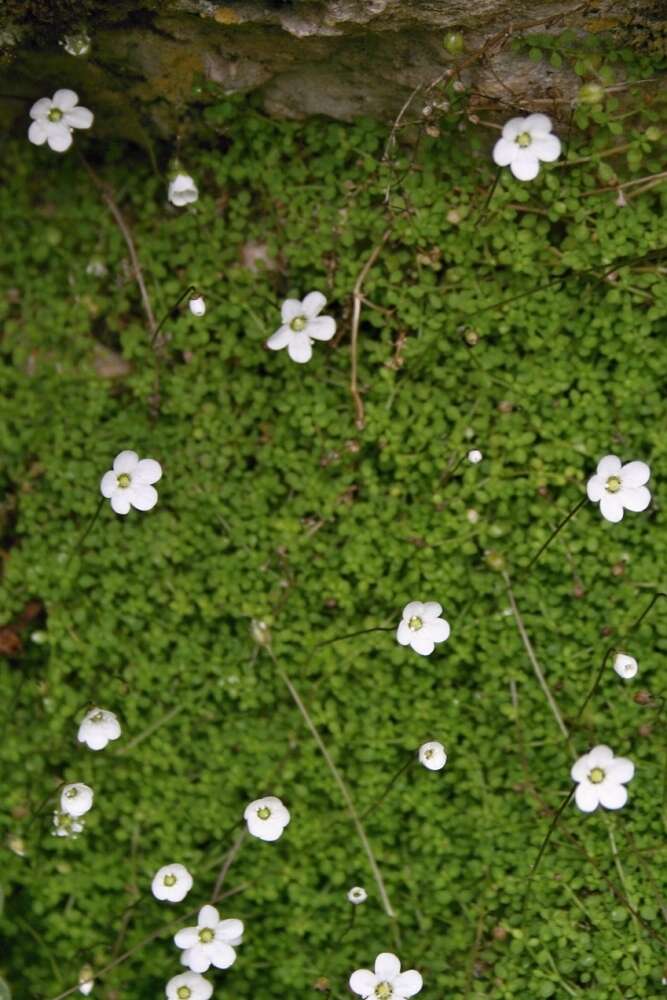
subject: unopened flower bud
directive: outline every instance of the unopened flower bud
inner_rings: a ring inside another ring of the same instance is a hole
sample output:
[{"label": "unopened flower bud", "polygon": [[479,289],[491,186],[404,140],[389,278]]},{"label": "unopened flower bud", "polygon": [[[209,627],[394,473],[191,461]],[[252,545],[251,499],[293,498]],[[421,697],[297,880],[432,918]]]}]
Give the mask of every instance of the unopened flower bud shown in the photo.
[{"label": "unopened flower bud", "polygon": [[448,32],[443,39],[443,46],[448,53],[452,55],[459,55],[464,49],[465,44],[463,35],[458,32]]},{"label": "unopened flower bud", "polygon": [[577,96],[577,103],[584,104],[592,105],[601,103],[605,95],[605,90],[599,83],[590,82],[583,85],[580,89]]}]

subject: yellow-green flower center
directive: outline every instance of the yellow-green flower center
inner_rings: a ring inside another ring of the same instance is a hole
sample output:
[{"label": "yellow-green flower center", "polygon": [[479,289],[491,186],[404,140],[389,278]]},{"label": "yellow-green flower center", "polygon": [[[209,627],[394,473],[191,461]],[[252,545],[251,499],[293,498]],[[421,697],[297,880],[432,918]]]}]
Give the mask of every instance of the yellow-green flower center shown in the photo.
[{"label": "yellow-green flower center", "polygon": [[615,493],[619,491],[621,487],[621,479],[617,476],[613,475],[615,476],[611,476],[607,479],[606,486],[607,491],[611,493]]},{"label": "yellow-green flower center", "polygon": [[48,117],[49,121],[53,122],[57,122],[61,120],[63,116],[63,112],[58,108],[54,107],[48,112]]},{"label": "yellow-green flower center", "polygon": [[66,797],[71,798],[75,798],[78,794],[78,789],[75,787],[71,787],[73,788],[68,789],[66,793]]},{"label": "yellow-green flower center", "polygon": [[123,489],[129,487],[131,483],[131,479],[130,475],[126,473],[121,473],[117,478],[117,486]]},{"label": "yellow-green flower center", "polygon": [[257,817],[263,820],[267,820],[271,815],[271,811],[268,807],[264,806],[257,810]]},{"label": "yellow-green flower center", "polygon": [[389,1000],[393,995],[393,987],[387,982],[385,981],[378,984],[375,988],[375,995],[378,1000]]},{"label": "yellow-green flower center", "polygon": [[177,997],[181,1000],[188,1000],[192,996],[192,992],[188,986],[180,986],[177,991]]},{"label": "yellow-green flower center", "polygon": [[174,874],[169,874],[164,877],[163,881],[165,886],[170,887],[174,886],[177,882],[177,878]]},{"label": "yellow-green flower center", "polygon": [[199,939],[201,943],[205,944],[209,943],[214,940],[215,936],[215,932],[210,928],[203,928],[199,933]]},{"label": "yellow-green flower center", "polygon": [[522,148],[526,148],[530,146],[532,142],[532,137],[530,133],[526,131],[524,131],[517,136],[515,142]]},{"label": "yellow-green flower center", "polygon": [[423,621],[419,616],[414,616],[409,619],[408,625],[409,629],[413,631],[417,631],[421,629],[423,625]]},{"label": "yellow-green flower center", "polygon": [[91,721],[97,723],[101,722],[104,720],[104,716],[102,711],[98,711],[98,712],[94,714],[91,718]]},{"label": "yellow-green flower center", "polygon": [[295,332],[300,332],[304,330],[308,322],[306,317],[301,315],[296,317],[291,321],[290,325],[291,329]]},{"label": "yellow-green flower center", "polygon": [[594,767],[591,771],[588,776],[590,781],[595,784],[601,783],[605,779],[605,774],[604,770],[599,767]]}]

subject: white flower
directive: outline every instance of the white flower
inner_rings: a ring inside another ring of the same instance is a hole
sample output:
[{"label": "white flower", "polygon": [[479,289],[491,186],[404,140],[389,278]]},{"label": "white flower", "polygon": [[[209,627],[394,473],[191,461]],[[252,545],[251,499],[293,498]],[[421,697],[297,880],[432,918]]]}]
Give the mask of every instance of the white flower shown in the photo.
[{"label": "white flower", "polygon": [[79,992],[84,995],[89,995],[93,989],[94,983],[94,971],[90,965],[85,965],[81,970],[79,974]]},{"label": "white flower", "polygon": [[103,496],[110,500],[112,509],[118,514],[127,515],[131,506],[142,511],[149,511],[157,504],[158,493],[152,484],[158,482],[162,475],[162,468],[156,460],[150,459],[139,460],[137,453],[126,449],[117,455],[113,464],[113,469],[105,473],[101,480],[100,489]]},{"label": "white flower", "polygon": [[62,812],[66,813],[73,817],[78,817],[82,816],[92,808],[94,794],[92,788],[83,783],[73,783],[65,786],[61,792],[60,805]]},{"label": "white flower", "polygon": [[410,970],[400,973],[400,960],[393,953],[380,953],[375,960],[374,973],[367,969],[356,970],[350,978],[349,983],[350,989],[362,997],[374,1000],[406,1000],[420,992],[423,985],[422,977],[418,971]]},{"label": "white flower", "polygon": [[166,986],[166,997],[170,1000],[209,1000],[213,992],[213,985],[202,976],[193,972],[187,972],[171,978]]},{"label": "white flower", "polygon": [[618,522],[622,520],[625,509],[635,512],[641,512],[647,508],[652,497],[646,485],[650,477],[650,467],[642,461],[635,461],[622,465],[620,459],[614,455],[607,455],[598,462],[596,474],[589,479],[587,485],[587,495],[590,500],[600,504],[600,512],[605,519],[612,522]]},{"label": "white flower", "polygon": [[52,98],[42,98],[32,105],[29,116],[34,119],[29,128],[28,135],[30,141],[37,145],[47,144],[54,151],[65,152],[72,144],[72,133],[75,128],[86,129],[92,127],[94,116],[89,109],[77,105],[78,95],[72,89],[58,89]]},{"label": "white flower", "polygon": [[447,640],[450,634],[450,627],[447,621],[439,617],[443,611],[441,605],[435,602],[409,602],[403,610],[403,617],[398,627],[396,638],[400,645],[410,645],[414,651],[422,655],[429,655],[433,652],[435,644]]},{"label": "white flower", "polygon": [[479,514],[477,510],[473,509],[468,509],[466,512],[466,516],[468,520],[471,524],[476,524],[479,520]]},{"label": "white flower", "polygon": [[367,900],[367,892],[363,887],[355,886],[347,892],[347,898],[349,902],[355,905],[361,904]]},{"label": "white flower", "polygon": [[168,189],[168,199],[175,207],[182,207],[188,204],[196,202],[199,196],[198,188],[192,177],[179,171],[170,181]]},{"label": "white flower", "polygon": [[179,863],[173,863],[159,869],[153,878],[151,888],[153,895],[160,901],[181,902],[189,892],[193,884],[193,878],[185,866]]},{"label": "white flower", "polygon": [[97,751],[105,748],[109,742],[117,739],[121,734],[121,728],[116,715],[112,712],[98,708],[93,708],[88,712],[79,726],[77,741],[84,743],[91,749]]},{"label": "white flower", "polygon": [[480,450],[474,449],[468,452],[467,457],[468,461],[473,464],[477,464],[482,461],[483,456]]},{"label": "white flower", "polygon": [[53,826],[52,835],[60,837],[69,837],[74,838],[84,830],[84,821],[80,821],[66,813],[56,810],[53,816]]},{"label": "white flower", "polygon": [[447,759],[447,754],[442,744],[437,741],[429,741],[420,746],[418,754],[418,759],[423,766],[431,770],[440,770],[445,766]]},{"label": "white flower", "polygon": [[190,298],[188,303],[190,312],[195,316],[199,317],[205,315],[206,311],[206,304],[202,295],[198,295]]},{"label": "white flower", "polygon": [[517,179],[524,181],[532,180],[539,174],[540,161],[551,162],[557,160],[561,152],[561,141],[551,132],[552,122],[545,114],[532,114],[525,118],[519,117],[510,119],[503,128],[501,137],[496,143],[493,150],[493,159],[496,164],[502,167],[509,165],[512,173]]},{"label": "white flower", "polygon": [[185,928],[177,932],[174,938],[175,945],[184,950],[180,961],[196,973],[206,972],[212,964],[217,969],[226,969],[236,961],[236,953],[234,947],[241,943],[244,927],[242,921],[235,919],[221,920],[217,909],[210,905],[204,905],[199,912],[197,926]]},{"label": "white flower", "polygon": [[265,841],[274,841],[280,838],[285,827],[290,822],[290,813],[279,798],[272,796],[268,796],[252,802],[247,806],[244,812],[244,818],[247,823],[249,834]]},{"label": "white flower", "polygon": [[635,658],[624,653],[617,653],[613,665],[615,672],[624,679],[628,680],[634,678],[638,671],[638,664]]},{"label": "white flower", "polygon": [[287,299],[281,306],[282,325],[269,339],[266,346],[273,350],[279,350],[286,347],[290,358],[299,363],[307,363],[312,357],[312,340],[329,341],[334,335],[337,325],[331,316],[318,316],[326,303],[326,298],[322,293],[315,291],[310,293],[301,301],[294,299]]},{"label": "white flower", "polygon": [[619,809],[627,802],[628,793],[624,785],[631,780],[634,774],[634,765],[628,758],[614,757],[612,750],[607,745],[598,745],[576,761],[571,770],[572,780],[578,784],[575,793],[575,801],[580,810],[591,813],[600,805],[608,809]]},{"label": "white flower", "polygon": [[91,37],[85,29],[82,29],[76,33],[67,35],[58,43],[63,46],[66,52],[71,55],[77,57],[83,57],[89,53],[91,46]]}]

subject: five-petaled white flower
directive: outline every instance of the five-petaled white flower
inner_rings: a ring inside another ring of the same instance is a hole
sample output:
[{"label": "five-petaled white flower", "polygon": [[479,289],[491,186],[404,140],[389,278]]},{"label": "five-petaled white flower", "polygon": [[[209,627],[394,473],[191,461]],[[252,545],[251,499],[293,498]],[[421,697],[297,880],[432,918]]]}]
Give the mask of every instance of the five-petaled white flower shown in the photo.
[{"label": "five-petaled white flower", "polygon": [[329,341],[334,335],[337,325],[332,317],[319,315],[326,303],[326,298],[322,293],[315,291],[310,293],[301,301],[294,299],[287,299],[281,307],[282,325],[269,339],[266,346],[273,350],[279,350],[286,347],[290,358],[299,363],[307,363],[312,357],[312,340]]},{"label": "five-petaled white flower", "polygon": [[355,905],[361,904],[367,900],[367,892],[363,887],[355,886],[347,892],[347,898],[349,902]]},{"label": "five-petaled white flower", "polygon": [[628,680],[634,678],[638,671],[638,664],[635,658],[627,654],[619,652],[614,658],[613,668],[618,675],[624,679]]},{"label": "five-petaled white flower", "polygon": [[206,311],[206,303],[204,298],[200,294],[190,297],[188,304],[190,312],[195,316],[198,317],[205,315]]},{"label": "five-petaled white flower", "polygon": [[540,161],[552,162],[559,158],[561,150],[560,140],[552,132],[552,124],[548,116],[539,113],[510,119],[503,127],[502,136],[496,143],[493,150],[493,161],[501,167],[509,166],[512,173],[518,180],[527,181],[534,179],[539,173]]},{"label": "five-petaled white flower", "polygon": [[199,974],[192,972],[187,972],[171,978],[166,986],[166,997],[170,1000],[209,1000],[213,992],[213,987],[209,981]]},{"label": "five-petaled white flower", "polygon": [[58,89],[52,98],[41,98],[30,108],[30,116],[33,120],[29,128],[28,137],[33,144],[41,145],[46,142],[53,151],[65,152],[72,144],[72,133],[75,128],[84,129],[90,128],[95,118],[90,110],[78,105],[78,95],[71,89]]},{"label": "five-petaled white flower", "polygon": [[153,878],[151,888],[153,895],[159,900],[173,902],[181,902],[189,892],[193,884],[193,878],[185,866],[179,863],[172,863],[159,869]]},{"label": "five-petaled white flower", "polygon": [[81,817],[92,808],[94,794],[92,788],[83,783],[73,783],[65,786],[62,790],[60,798],[60,807],[63,812],[68,814],[73,817]]},{"label": "five-petaled white flower", "polygon": [[105,473],[100,484],[100,489],[103,496],[110,500],[112,509],[118,514],[126,515],[132,507],[142,511],[149,511],[157,504],[158,496],[153,484],[159,481],[162,475],[162,469],[160,463],[153,459],[140,459],[135,451],[125,450],[117,455],[113,464],[113,469]]},{"label": "five-petaled white flower", "polygon": [[79,820],[67,813],[57,810],[53,813],[53,826],[52,835],[60,837],[69,837],[74,838],[84,830],[84,820]]},{"label": "five-petaled white flower", "polygon": [[430,741],[421,745],[419,749],[418,756],[419,762],[425,767],[431,770],[439,770],[443,768],[447,761],[447,754],[443,745],[437,741]]},{"label": "five-petaled white flower", "polygon": [[97,751],[106,747],[109,742],[117,739],[121,734],[121,728],[116,715],[112,712],[95,707],[89,711],[80,724],[77,737],[79,742],[85,743],[91,749]]},{"label": "five-petaled white flower", "polygon": [[587,485],[587,495],[590,500],[600,504],[600,512],[605,519],[611,522],[618,522],[622,520],[625,509],[635,512],[641,512],[647,508],[652,497],[646,485],[650,477],[650,467],[642,461],[633,461],[622,466],[620,459],[614,455],[607,455],[598,462],[596,474],[589,479]]},{"label": "five-petaled white flower", "polygon": [[177,172],[170,181],[168,189],[168,199],[175,207],[183,207],[197,201],[199,196],[198,188],[192,177],[182,172]]},{"label": "five-petaled white flower", "polygon": [[474,449],[467,452],[467,458],[469,462],[473,464],[477,464],[482,461],[483,456],[481,451]]},{"label": "five-petaled white flower", "polygon": [[252,801],[245,809],[244,816],[250,834],[265,841],[274,841],[280,838],[285,827],[290,821],[290,813],[279,798],[271,796]]},{"label": "five-petaled white flower", "polygon": [[406,1000],[420,992],[423,985],[422,975],[414,969],[401,973],[399,959],[393,953],[380,953],[375,960],[374,973],[367,969],[361,969],[354,972],[350,978],[349,983],[350,989],[361,997],[376,1000]]},{"label": "five-petaled white flower", "polygon": [[578,784],[575,793],[575,801],[580,810],[591,813],[600,805],[608,809],[617,809],[626,804],[628,794],[624,785],[634,777],[634,764],[628,758],[616,757],[607,745],[598,745],[577,760],[571,770],[572,780]]},{"label": "five-petaled white flower", "polygon": [[400,645],[410,645],[414,651],[422,655],[429,655],[433,652],[435,644],[447,640],[450,634],[450,627],[447,621],[439,617],[443,611],[441,605],[435,602],[410,602],[404,607],[402,620],[399,624],[396,637]]},{"label": "five-petaled white flower", "polygon": [[188,927],[178,931],[174,938],[175,945],[183,950],[180,961],[195,973],[205,973],[211,965],[219,969],[225,969],[231,966],[236,960],[235,946],[241,944],[244,927],[243,922],[237,919],[220,919],[217,909],[210,905],[204,905],[199,912],[197,926]]}]

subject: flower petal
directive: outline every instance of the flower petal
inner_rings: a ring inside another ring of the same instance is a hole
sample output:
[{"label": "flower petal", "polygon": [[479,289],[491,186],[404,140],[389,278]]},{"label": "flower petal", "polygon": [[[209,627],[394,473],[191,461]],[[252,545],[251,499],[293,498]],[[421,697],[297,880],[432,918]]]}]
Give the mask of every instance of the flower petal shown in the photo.
[{"label": "flower petal", "polygon": [[234,942],[239,942],[244,932],[244,925],[241,920],[233,918],[229,918],[224,920],[220,921],[216,930],[216,937],[230,944]]},{"label": "flower petal", "polygon": [[397,956],[392,953],[380,953],[376,958],[374,968],[376,977],[382,981],[391,981],[397,977],[400,973],[400,962]]},{"label": "flower petal", "polygon": [[133,483],[144,484],[153,484],[159,481],[162,475],[162,467],[158,461],[151,459],[144,459],[139,461],[132,473],[132,479]]},{"label": "flower petal", "polygon": [[132,473],[139,461],[137,453],[131,450],[124,450],[117,455],[113,463],[113,471],[118,474],[127,473]]},{"label": "flower petal", "polygon": [[430,655],[433,651],[435,647],[435,643],[427,627],[422,627],[421,629],[412,633],[411,644],[413,650],[421,655]]},{"label": "flower petal", "polygon": [[623,518],[623,504],[618,494],[604,494],[600,501],[600,512],[605,519],[613,523],[619,523]]},{"label": "flower petal", "polygon": [[549,134],[542,137],[536,137],[533,141],[530,148],[541,161],[548,162],[553,162],[558,159],[561,153],[561,141],[554,135]]},{"label": "flower petal", "polygon": [[92,126],[94,119],[93,113],[88,109],[84,107],[76,107],[71,110],[64,113],[64,118],[65,124],[71,128],[75,128],[86,129]]},{"label": "flower petal", "polygon": [[186,965],[194,972],[200,974],[208,970],[211,964],[211,957],[208,952],[208,949],[204,948],[201,944],[197,943],[194,947],[189,948],[181,957],[182,962]]},{"label": "flower petal", "polygon": [[533,151],[532,148],[521,149],[514,157],[510,165],[511,173],[518,179],[522,181],[529,181],[534,179],[539,173],[539,160],[537,156]]},{"label": "flower petal", "polygon": [[650,467],[645,463],[641,461],[633,461],[622,466],[620,472],[620,476],[623,488],[627,487],[634,488],[644,486],[648,481],[650,477]]},{"label": "flower petal", "polygon": [[312,348],[310,339],[308,335],[304,330],[293,334],[287,347],[289,357],[294,361],[298,363],[306,363],[312,358]]},{"label": "flower petal", "polygon": [[524,119],[524,130],[536,136],[550,133],[552,129],[552,123],[549,117],[541,113],[533,113]]},{"label": "flower petal", "polygon": [[336,324],[334,318],[327,316],[322,316],[309,320],[307,327],[307,333],[311,338],[322,341],[329,341],[334,336],[336,329]]},{"label": "flower petal", "polygon": [[326,298],[320,291],[315,291],[306,295],[301,304],[301,311],[307,318],[312,320],[319,314],[326,304]]},{"label": "flower petal", "polygon": [[414,601],[409,603],[403,608],[402,616],[405,621],[409,621],[413,617],[423,617],[425,606],[422,602]]},{"label": "flower petal", "polygon": [[600,802],[606,809],[618,809],[626,804],[628,797],[628,793],[625,785],[616,783],[606,779],[599,787],[599,796]]},{"label": "flower petal", "polygon": [[46,97],[40,99],[34,103],[29,112],[30,117],[37,119],[46,117],[53,107],[53,103],[51,99]]},{"label": "flower petal", "polygon": [[287,347],[292,336],[293,332],[289,326],[285,325],[282,326],[267,340],[266,345],[270,350],[279,350]]},{"label": "flower petal", "polygon": [[236,961],[236,952],[227,942],[215,940],[207,948],[207,952],[211,962],[216,968],[221,969],[229,968]]},{"label": "flower petal", "polygon": [[354,971],[349,980],[349,986],[352,991],[365,998],[370,997],[374,991],[376,985],[379,979],[370,970],[364,969]]},{"label": "flower petal", "polygon": [[573,765],[570,772],[570,775],[573,781],[578,783],[584,780],[591,769],[591,766],[589,762],[589,754],[585,754],[578,759]]},{"label": "flower petal", "polygon": [[288,324],[298,316],[303,315],[302,303],[296,299],[286,299],[281,306],[281,316],[283,324]]},{"label": "flower petal", "polygon": [[47,144],[53,151],[60,152],[66,151],[72,144],[72,136],[68,127],[61,123],[49,123],[47,127]]},{"label": "flower petal", "polygon": [[216,928],[220,921],[219,912],[215,907],[209,904],[205,904],[200,910],[198,916],[198,924],[205,927]]},{"label": "flower petal", "polygon": [[402,620],[399,625],[397,630],[396,637],[398,643],[404,646],[409,645],[411,641],[413,633],[408,624],[405,620]]},{"label": "flower petal", "polygon": [[430,639],[435,643],[446,641],[450,634],[450,627],[448,622],[443,619],[436,619],[428,622],[424,625],[424,631],[426,631]]},{"label": "flower petal", "polygon": [[622,784],[630,781],[634,777],[635,769],[634,763],[629,759],[622,757],[618,757],[613,760],[607,771],[607,777],[614,782]]},{"label": "flower petal", "polygon": [[602,477],[596,474],[589,479],[587,485],[587,494],[590,501],[599,502],[605,494],[605,486],[606,480]]},{"label": "flower petal", "polygon": [[133,507],[144,512],[150,510],[157,504],[158,498],[157,492],[152,485],[144,484],[140,484],[128,490],[130,494],[129,500]]},{"label": "flower petal", "polygon": [[72,110],[78,103],[79,99],[77,93],[70,89],[64,88],[56,91],[53,97],[53,105],[58,108],[63,112]]},{"label": "flower petal", "polygon": [[194,947],[198,941],[198,927],[188,927],[180,930],[174,935],[174,942],[177,947],[183,949],[188,949]]},{"label": "flower petal", "polygon": [[130,511],[130,499],[127,493],[127,489],[114,494],[111,498],[111,506],[115,513],[125,515]]},{"label": "flower petal", "polygon": [[639,512],[643,511],[649,506],[651,499],[651,492],[644,486],[625,490],[624,488],[620,494],[620,499],[624,507],[628,510],[634,512]]},{"label": "flower petal", "polygon": [[511,141],[514,147],[514,141],[518,135],[525,131],[525,125],[526,119],[523,117],[515,117],[506,122],[502,130],[502,138]]},{"label": "flower petal", "polygon": [[42,120],[34,120],[31,124],[28,130],[28,139],[34,144],[41,145],[46,141],[48,133],[48,128],[47,123]]},{"label": "flower petal", "polygon": [[420,992],[423,986],[423,980],[421,974],[416,970],[408,970],[399,975],[394,981],[392,985],[397,996],[401,998],[409,998]]},{"label": "flower petal", "polygon": [[112,471],[108,471],[103,476],[100,483],[100,491],[105,498],[109,499],[117,489],[117,477],[116,473]]},{"label": "flower petal", "polygon": [[423,615],[425,620],[434,619],[438,618],[442,613],[442,606],[436,602],[431,601],[423,603]]},{"label": "flower petal", "polygon": [[616,455],[607,455],[600,460],[597,467],[597,474],[605,480],[612,476],[618,475],[621,470],[621,461]]},{"label": "flower petal", "polygon": [[602,744],[594,747],[588,754],[589,769],[596,767],[606,768],[612,761],[614,757],[613,752],[608,745]]},{"label": "flower petal", "polygon": [[575,793],[575,800],[576,804],[581,811],[589,813],[595,811],[599,803],[600,799],[598,789],[599,786],[595,786],[586,780],[577,786]]},{"label": "flower petal", "polygon": [[492,158],[497,165],[503,167],[508,166],[511,162],[516,153],[517,149],[516,143],[506,138],[501,138],[495,143],[492,154]]}]

